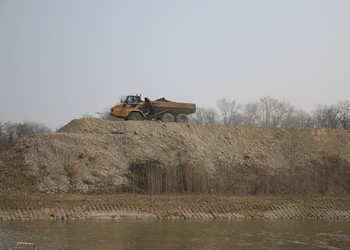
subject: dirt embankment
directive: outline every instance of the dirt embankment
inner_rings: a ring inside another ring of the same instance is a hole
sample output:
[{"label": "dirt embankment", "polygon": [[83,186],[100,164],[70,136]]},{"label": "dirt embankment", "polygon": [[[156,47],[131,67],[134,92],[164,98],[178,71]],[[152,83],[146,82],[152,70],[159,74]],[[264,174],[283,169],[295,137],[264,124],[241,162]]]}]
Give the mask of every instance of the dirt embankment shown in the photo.
[{"label": "dirt embankment", "polygon": [[315,218],[350,219],[350,131],[342,130],[285,128],[228,127],[155,122],[107,121],[96,119],[80,119],[72,121],[56,133],[34,135],[23,138],[0,158],[0,220],[33,219],[61,219],[88,218],[92,219],[171,218],[183,219],[248,218]]},{"label": "dirt embankment", "polygon": [[55,133],[34,135],[23,138],[5,154],[6,161],[0,171],[0,188],[4,191],[24,189],[42,193],[73,193],[94,194],[124,192],[154,194],[212,194],[237,195],[256,194],[323,195],[350,195],[350,131],[342,130],[285,128],[229,127],[156,122],[106,121],[98,119],[78,119],[71,122]]}]

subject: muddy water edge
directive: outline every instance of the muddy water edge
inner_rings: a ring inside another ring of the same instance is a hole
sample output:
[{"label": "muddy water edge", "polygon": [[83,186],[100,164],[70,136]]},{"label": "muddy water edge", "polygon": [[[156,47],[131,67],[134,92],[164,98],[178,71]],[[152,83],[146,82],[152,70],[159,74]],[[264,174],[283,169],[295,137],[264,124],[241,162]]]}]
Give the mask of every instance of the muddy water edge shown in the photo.
[{"label": "muddy water edge", "polygon": [[77,220],[48,220],[10,221],[0,223],[0,249],[9,249],[19,240],[27,242],[33,242],[37,244],[37,249],[334,249],[350,249],[350,221],[346,220],[267,220],[261,219],[239,220],[212,220],[208,221],[198,220]]},{"label": "muddy water edge", "polygon": [[37,242],[39,249],[214,249],[350,249],[350,197],[311,197],[249,196],[245,197],[202,195],[138,195],[126,194],[110,195],[36,194],[14,193],[8,194],[0,193],[0,249],[8,249],[17,241]]}]

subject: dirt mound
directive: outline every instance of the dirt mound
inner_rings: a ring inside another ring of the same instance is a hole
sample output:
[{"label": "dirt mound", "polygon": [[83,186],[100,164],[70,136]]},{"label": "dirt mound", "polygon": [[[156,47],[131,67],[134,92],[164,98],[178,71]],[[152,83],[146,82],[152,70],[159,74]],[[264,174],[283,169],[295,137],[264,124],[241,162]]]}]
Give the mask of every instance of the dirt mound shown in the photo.
[{"label": "dirt mound", "polygon": [[[79,119],[71,122],[55,133],[34,135],[23,138],[7,152],[7,163],[18,169],[25,169],[35,180],[35,191],[49,193],[64,192],[81,193],[105,193],[125,191],[136,193],[186,193],[255,194],[350,194],[350,131],[342,130],[283,128],[234,127],[152,122],[110,121],[95,119]],[[21,164],[13,162],[21,158]]]}]

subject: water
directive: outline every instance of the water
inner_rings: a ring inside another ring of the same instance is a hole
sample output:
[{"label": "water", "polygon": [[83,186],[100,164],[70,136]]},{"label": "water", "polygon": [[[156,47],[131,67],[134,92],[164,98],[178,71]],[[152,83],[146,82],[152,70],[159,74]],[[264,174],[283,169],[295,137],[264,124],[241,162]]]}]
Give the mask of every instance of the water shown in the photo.
[{"label": "water", "polygon": [[[283,220],[244,220],[222,221],[97,221],[85,220],[63,221],[26,221],[0,222],[0,249],[8,249],[18,241],[31,242],[36,242],[39,250],[44,249],[333,249],[350,249],[350,221]],[[29,247],[22,247],[19,249],[33,249]]]}]

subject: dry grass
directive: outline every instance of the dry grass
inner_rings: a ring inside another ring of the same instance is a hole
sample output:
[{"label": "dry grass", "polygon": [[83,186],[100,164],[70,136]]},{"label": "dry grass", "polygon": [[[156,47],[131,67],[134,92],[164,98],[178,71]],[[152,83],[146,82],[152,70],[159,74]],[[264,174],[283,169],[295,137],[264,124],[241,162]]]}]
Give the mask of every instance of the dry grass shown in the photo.
[{"label": "dry grass", "polygon": [[23,163],[22,159],[17,159],[9,161],[4,154],[0,154],[0,191],[5,191],[12,190],[30,192],[34,190],[37,183],[37,178]]},{"label": "dry grass", "polygon": [[132,163],[129,168],[130,172],[127,176],[129,183],[125,191],[134,193],[153,194],[195,194],[246,195],[336,195],[350,195],[350,163],[340,158],[334,157],[324,157],[319,161],[312,161],[309,165],[290,169],[284,169],[272,174],[262,167],[253,166],[241,164],[231,165],[219,164],[215,169],[210,172],[205,170],[199,166],[190,162],[186,162],[173,166],[164,166],[159,162],[151,160],[145,160]]}]

